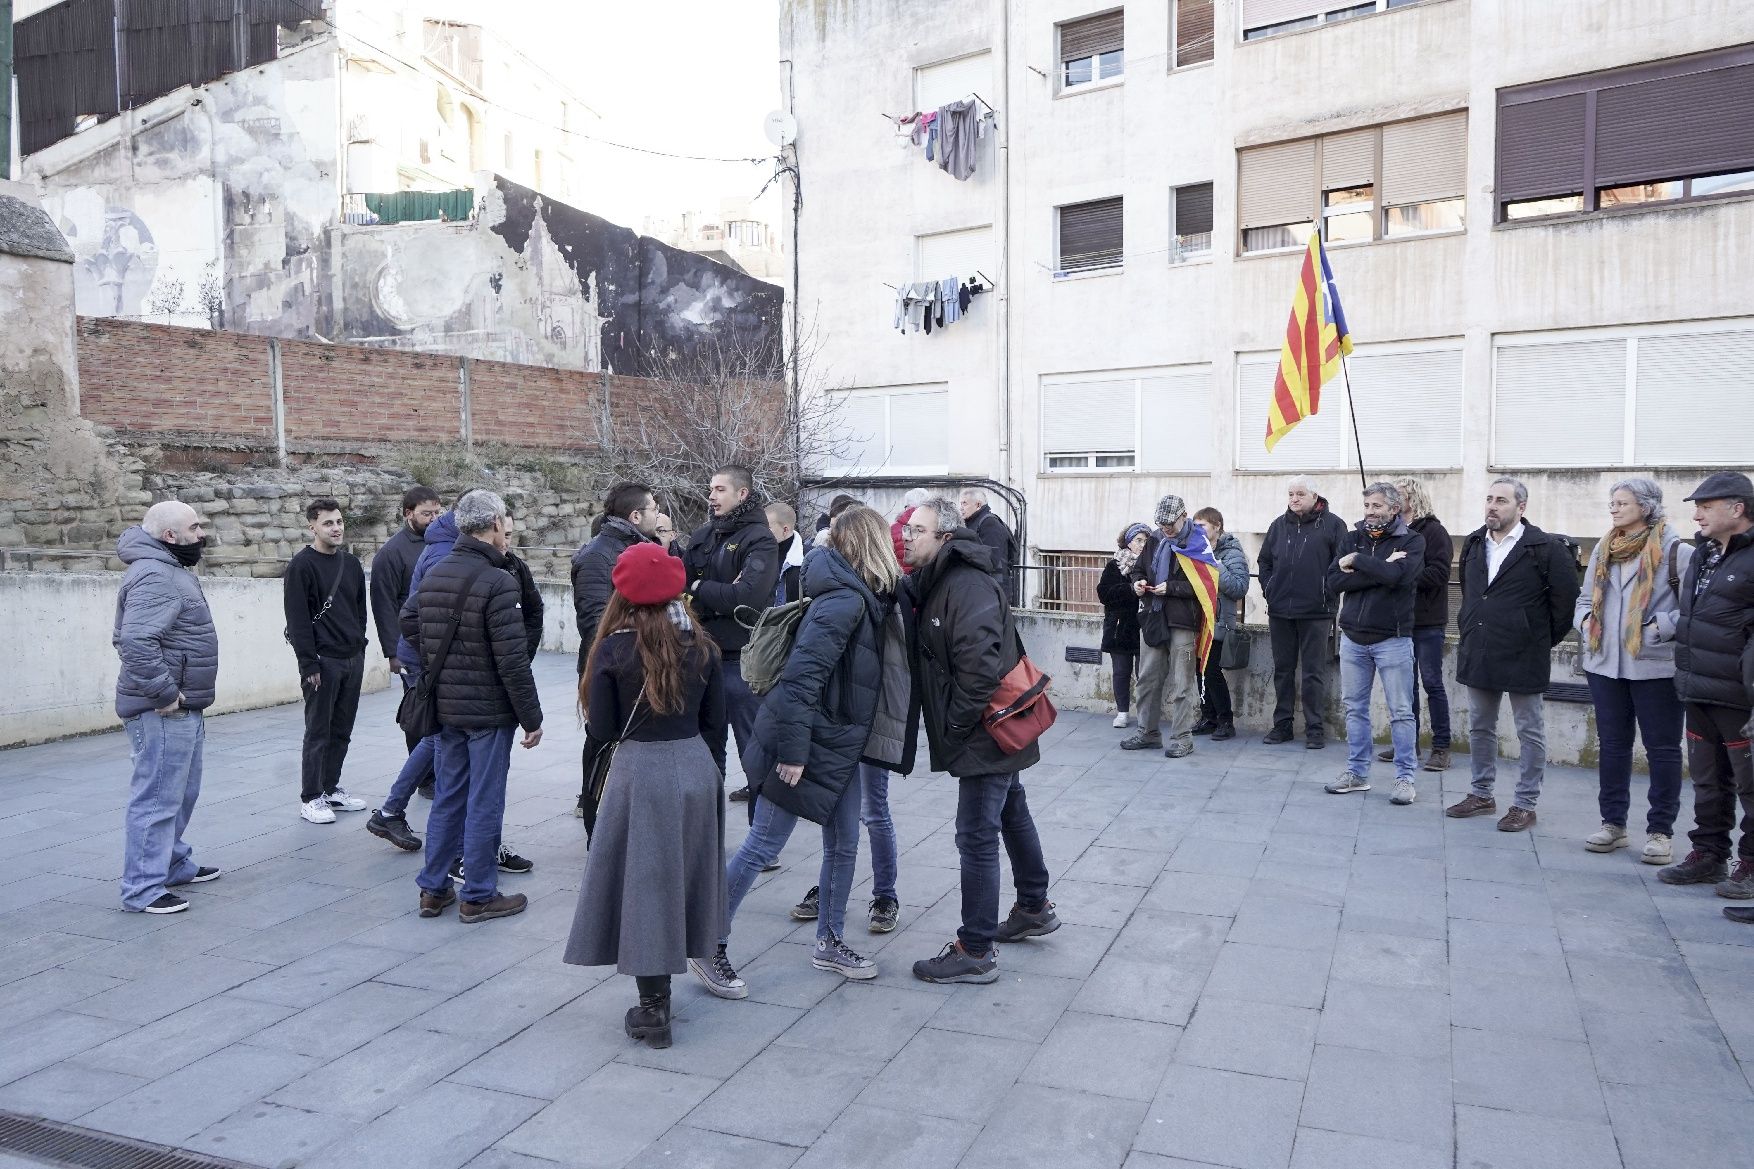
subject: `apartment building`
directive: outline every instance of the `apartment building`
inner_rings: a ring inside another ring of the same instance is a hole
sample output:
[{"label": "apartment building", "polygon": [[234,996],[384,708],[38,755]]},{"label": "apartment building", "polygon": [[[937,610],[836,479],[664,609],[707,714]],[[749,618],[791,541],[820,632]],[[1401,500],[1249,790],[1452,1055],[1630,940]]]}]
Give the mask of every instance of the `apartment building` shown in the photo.
[{"label": "apartment building", "polygon": [[[1586,538],[1601,533],[1608,484],[1631,471],[1656,475],[1676,505],[1707,468],[1754,463],[1754,5],[1714,0],[987,0],[854,4],[788,0],[781,14],[802,191],[799,306],[816,327],[852,432],[837,470],[890,477],[981,476],[1018,486],[1027,497],[1031,555],[1112,548],[1115,533],[1169,491],[1223,510],[1233,531],[1258,534],[1282,508],[1285,476],[1314,473],[1343,516],[1357,518],[1360,477],[1348,396],[1368,477],[1419,473],[1453,531],[1475,527],[1488,479],[1508,471],[1529,483],[1532,521]],[[1266,403],[1308,232],[1322,231],[1357,346],[1345,386],[1326,390],[1320,412],[1267,452]],[[965,178],[929,159],[903,118],[971,97],[994,114]],[[991,285],[959,319],[929,334],[896,327],[898,289],[951,276]]]}]

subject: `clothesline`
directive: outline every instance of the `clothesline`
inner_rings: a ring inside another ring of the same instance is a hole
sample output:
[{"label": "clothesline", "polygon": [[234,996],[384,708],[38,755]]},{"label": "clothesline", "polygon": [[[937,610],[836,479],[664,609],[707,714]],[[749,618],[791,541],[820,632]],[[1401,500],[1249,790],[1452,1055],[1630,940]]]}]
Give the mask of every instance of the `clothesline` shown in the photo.
[{"label": "clothesline", "polygon": [[[989,102],[977,92],[970,91],[967,97],[979,102],[990,113],[996,117],[999,111]],[[892,115],[880,112],[880,116],[885,120],[894,123],[899,123],[903,118],[911,116],[921,111],[913,111],[906,115]]]},{"label": "clothesline", "polygon": [[[985,291],[991,291],[996,288],[996,282],[982,271],[977,269],[974,273],[986,281]],[[900,287],[886,282],[880,282],[882,286],[897,292],[901,291]]]}]

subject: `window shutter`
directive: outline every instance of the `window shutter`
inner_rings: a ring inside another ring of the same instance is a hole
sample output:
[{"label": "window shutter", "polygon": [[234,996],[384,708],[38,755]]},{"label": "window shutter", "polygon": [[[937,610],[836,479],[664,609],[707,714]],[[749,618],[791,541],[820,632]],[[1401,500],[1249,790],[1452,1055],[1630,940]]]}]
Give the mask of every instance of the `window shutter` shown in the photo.
[{"label": "window shutter", "polygon": [[915,69],[914,110],[935,110],[948,103],[964,99],[975,93],[984,93],[992,89],[992,52],[981,52],[957,59]]},{"label": "window shutter", "polygon": [[1638,465],[1736,466],[1748,464],[1751,446],[1747,427],[1733,424],[1701,425],[1701,420],[1742,418],[1746,412],[1749,386],[1754,386],[1754,330],[1746,330],[1639,336],[1636,354],[1636,430],[1634,436],[1634,462]]},{"label": "window shutter", "polygon": [[1499,202],[1576,193],[1583,190],[1585,98],[1581,93],[1517,103],[1501,101],[1499,113],[1499,147],[1497,195]]},{"label": "window shutter", "polygon": [[1239,209],[1240,226],[1244,229],[1307,221],[1315,218],[1315,140],[1309,139],[1246,149],[1240,152]]},{"label": "window shutter", "polygon": [[1207,473],[1212,470],[1215,441],[1213,422],[1213,370],[1207,364],[1140,379],[1142,427],[1139,466],[1146,471],[1169,473]]},{"label": "window shutter", "polygon": [[1342,385],[1338,382],[1324,387],[1319,411],[1290,430],[1269,453],[1265,447],[1268,407],[1279,362],[1278,353],[1243,356],[1237,362],[1238,453],[1237,468],[1244,470],[1275,470],[1289,472],[1343,468],[1347,463],[1343,441],[1350,443],[1349,432],[1344,422],[1347,414]]},{"label": "window shutter", "polygon": [[1042,447],[1045,455],[1087,453],[1133,453],[1135,449],[1136,392],[1134,379],[1109,381],[1044,382],[1042,386]]},{"label": "window shutter", "polygon": [[1355,353],[1349,360],[1351,383],[1359,426],[1359,437],[1367,462],[1373,467],[1433,470],[1461,467],[1463,376],[1463,355],[1458,343],[1456,348],[1413,352]]},{"label": "window shutter", "polygon": [[990,273],[995,266],[992,228],[984,226],[976,228],[921,236],[916,239],[916,262],[914,280],[939,280],[954,276],[960,280],[973,277],[978,269]]},{"label": "window shutter", "polygon": [[1211,233],[1213,229],[1213,190],[1211,182],[1178,187],[1175,191],[1174,230],[1175,235],[1190,235],[1200,233]]},{"label": "window shutter", "polygon": [[947,388],[921,392],[893,393],[889,398],[891,448],[886,473],[896,473],[904,471],[942,473],[948,470],[949,417]]},{"label": "window shutter", "polygon": [[1501,345],[1496,349],[1493,466],[1508,468],[1619,466],[1624,460],[1624,414],[1626,374],[1626,341],[1622,338]]},{"label": "window shutter", "polygon": [[1754,63],[1600,89],[1596,109],[1596,183],[1598,187],[1754,168]]},{"label": "window shutter", "polygon": [[1458,111],[1434,117],[1383,126],[1383,168],[1381,202],[1384,206],[1398,206],[1463,196],[1465,191],[1467,113]]},{"label": "window shutter", "polygon": [[1322,137],[1321,187],[1325,191],[1375,184],[1375,156],[1377,132],[1375,128],[1370,128]]},{"label": "window shutter", "polygon": [[838,423],[841,436],[835,451],[840,467],[853,470],[875,470],[884,464],[888,451],[886,411],[887,396],[882,392],[856,391],[844,393],[840,398]]},{"label": "window shutter", "polygon": [[1117,265],[1122,261],[1123,227],[1123,203],[1120,197],[1061,207],[1059,211],[1059,269],[1073,271]]},{"label": "window shutter", "polygon": [[1100,53],[1118,51],[1123,48],[1124,11],[1116,11],[1065,23],[1060,26],[1060,56],[1062,63],[1082,59]]},{"label": "window shutter", "polygon": [[1175,63],[1177,67],[1212,61],[1214,54],[1214,0],[1178,0],[1175,12]]},{"label": "window shutter", "polygon": [[1279,24],[1315,15],[1336,6],[1334,0],[1242,0],[1243,26],[1245,30]]}]

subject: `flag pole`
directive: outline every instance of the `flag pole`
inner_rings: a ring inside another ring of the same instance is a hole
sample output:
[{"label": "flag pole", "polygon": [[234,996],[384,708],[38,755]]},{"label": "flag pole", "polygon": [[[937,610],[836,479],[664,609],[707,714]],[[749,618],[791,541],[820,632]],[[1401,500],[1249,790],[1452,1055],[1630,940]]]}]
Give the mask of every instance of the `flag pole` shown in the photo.
[{"label": "flag pole", "polygon": [[1347,396],[1356,451],[1358,458],[1361,488],[1368,488],[1365,467],[1353,394],[1349,376],[1349,368],[1346,357],[1343,353],[1340,358]]}]

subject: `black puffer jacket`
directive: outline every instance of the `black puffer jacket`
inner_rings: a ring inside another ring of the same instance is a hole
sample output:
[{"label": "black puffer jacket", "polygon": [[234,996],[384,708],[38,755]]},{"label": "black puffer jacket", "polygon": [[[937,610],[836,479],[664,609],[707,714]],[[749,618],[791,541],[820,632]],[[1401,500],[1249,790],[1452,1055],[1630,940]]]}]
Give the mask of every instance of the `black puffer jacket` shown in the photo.
[{"label": "black puffer jacket", "polygon": [[758,497],[753,494],[728,515],[716,518],[692,532],[682,557],[694,606],[708,634],[714,638],[727,660],[736,660],[748,639],[748,631],[733,618],[736,608],[745,606],[761,611],[770,606],[779,570],[777,547]]},{"label": "black puffer jacket", "polygon": [[1423,538],[1425,544],[1423,566],[1417,580],[1413,626],[1417,629],[1448,626],[1449,621],[1449,585],[1454,554],[1453,540],[1447,530],[1434,515],[1426,515],[1410,523],[1409,527]]},{"label": "black puffer jacket", "polygon": [[[837,551],[826,547],[811,551],[802,568],[803,594],[811,598],[780,679],[762,703],[743,762],[753,789],[780,809],[819,824],[829,820],[864,753],[882,681],[880,634],[891,601],[878,598]],[[782,763],[801,764],[805,771],[796,787],[781,782],[773,768]]]},{"label": "black puffer jacket", "polygon": [[1458,621],[1460,636],[1457,658],[1457,679],[1464,685],[1486,690],[1516,693],[1541,693],[1550,684],[1551,650],[1570,632],[1580,587],[1573,556],[1564,543],[1525,521],[1525,530],[1489,585],[1484,526],[1465,537],[1461,561],[1462,602]]},{"label": "black puffer jacket", "polygon": [[527,655],[532,663],[541,646],[544,632],[545,604],[539,588],[527,563],[514,552],[508,550],[504,555],[504,569],[517,582]]},{"label": "black puffer jacket", "polygon": [[1097,595],[1104,608],[1103,630],[1100,648],[1102,652],[1138,656],[1140,652],[1139,599],[1133,590],[1132,583],[1112,557],[1104,565],[1097,587]]},{"label": "black puffer jacket", "polygon": [[582,674],[601,617],[613,588],[612,573],[616,561],[627,548],[648,540],[629,522],[620,516],[606,519],[599,532],[575,552],[571,561],[571,579],[577,631],[580,639],[577,669]]},{"label": "black puffer jacket", "polygon": [[[1345,595],[1339,621],[1342,630],[1361,644],[1377,643],[1392,637],[1411,636],[1415,623],[1415,598],[1417,581],[1424,564],[1424,540],[1397,515],[1388,531],[1375,539],[1364,529],[1362,521],[1346,536],[1326,579],[1330,593]],[[1349,572],[1341,568],[1338,561],[1351,553],[1358,553]],[[1391,563],[1388,558],[1398,552],[1406,555]]]},{"label": "black puffer jacket", "polygon": [[1039,746],[1033,742],[1017,754],[1005,755],[981,723],[983,713],[999,683],[1020,659],[1020,646],[1010,608],[991,572],[992,555],[967,528],[954,531],[933,560],[906,579],[906,594],[912,605],[905,604],[915,688],[924,714],[932,768],[960,778],[1016,772],[1040,762]]},{"label": "black puffer jacket", "polygon": [[1306,516],[1288,510],[1269,525],[1257,563],[1258,573],[1270,617],[1297,619],[1333,617],[1337,598],[1326,589],[1326,574],[1349,530],[1345,522],[1331,511],[1327,499],[1318,496],[1316,504]]},{"label": "black puffer jacket", "polygon": [[1705,540],[1698,540],[1682,587],[1675,639],[1676,691],[1683,702],[1730,707],[1742,711],[1754,709],[1754,529],[1732,537],[1705,588],[1695,596],[1695,589],[1710,548]]},{"label": "black puffer jacket", "polygon": [[462,617],[437,681],[438,714],[441,725],[462,729],[486,729],[516,723],[528,732],[542,726],[542,712],[531,669],[518,582],[505,569],[505,558],[486,542],[460,534],[451,552],[423,575],[412,604],[404,606],[402,634],[412,644],[419,644],[422,662],[434,661],[453,613],[462,605]]}]

